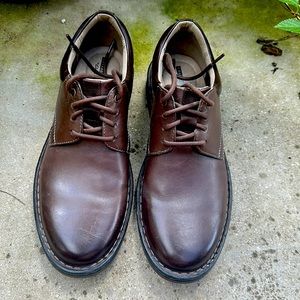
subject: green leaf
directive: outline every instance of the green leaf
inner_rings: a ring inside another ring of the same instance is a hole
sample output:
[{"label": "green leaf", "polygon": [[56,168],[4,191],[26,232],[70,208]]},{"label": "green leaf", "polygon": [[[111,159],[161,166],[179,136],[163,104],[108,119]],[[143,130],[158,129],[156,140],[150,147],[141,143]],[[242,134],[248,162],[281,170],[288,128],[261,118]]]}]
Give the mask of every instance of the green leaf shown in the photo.
[{"label": "green leaf", "polygon": [[295,19],[287,19],[277,24],[275,27],[276,28],[286,31],[295,33],[299,33],[300,35],[300,20],[293,18]]},{"label": "green leaf", "polygon": [[287,4],[292,5],[297,7],[299,5],[299,1],[297,0],[279,0],[279,1]]}]

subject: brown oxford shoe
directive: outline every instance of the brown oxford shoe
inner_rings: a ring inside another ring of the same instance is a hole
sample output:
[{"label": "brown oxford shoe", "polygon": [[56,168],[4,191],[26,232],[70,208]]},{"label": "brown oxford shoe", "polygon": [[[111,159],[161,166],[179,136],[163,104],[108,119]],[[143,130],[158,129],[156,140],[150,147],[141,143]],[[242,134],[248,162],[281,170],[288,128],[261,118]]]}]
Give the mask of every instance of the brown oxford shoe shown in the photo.
[{"label": "brown oxford shoe", "polygon": [[172,281],[185,282],[197,280],[206,274],[212,267],[220,253],[228,230],[231,208],[231,184],[229,170],[224,153],[222,139],[219,96],[221,89],[220,78],[215,64],[222,56],[214,60],[208,41],[199,26],[191,20],[181,20],[168,28],[161,38],[157,46],[148,72],[147,85],[148,106],[151,116],[151,131],[147,155],[140,173],[136,194],[138,228],[145,253],[154,269],[162,276]]},{"label": "brown oxford shoe", "polygon": [[79,28],[73,39],[69,38],[70,44],[62,61],[60,74],[61,82],[53,125],[43,149],[37,166],[34,187],[34,207],[37,230],[44,250],[52,264],[63,273],[76,276],[90,275],[104,268],[115,256],[123,239],[129,219],[132,201],[132,176],[128,150],[127,119],[128,107],[132,88],[133,72],[133,58],[131,41],[126,28],[117,17],[107,11],[100,11],[87,18]]}]

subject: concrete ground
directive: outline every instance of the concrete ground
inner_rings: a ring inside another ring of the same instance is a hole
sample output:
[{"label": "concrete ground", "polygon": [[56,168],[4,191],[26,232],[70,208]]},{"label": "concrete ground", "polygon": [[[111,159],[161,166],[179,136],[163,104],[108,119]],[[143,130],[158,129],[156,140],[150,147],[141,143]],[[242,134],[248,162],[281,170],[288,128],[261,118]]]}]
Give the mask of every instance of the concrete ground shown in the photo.
[{"label": "concrete ground", "polygon": [[[1,106],[0,123],[1,128],[0,157],[0,205],[0,299],[299,299],[300,279],[299,209],[300,193],[299,184],[300,118],[300,38],[294,38],[279,43],[284,53],[280,58],[264,55],[255,41],[258,37],[279,38],[287,34],[272,27],[288,15],[276,1],[245,0],[217,1],[169,1],[165,0],[147,1],[94,1],[56,0],[27,5],[0,3],[0,102]],[[231,226],[223,252],[213,270],[200,282],[183,285],[168,282],[157,275],[148,264],[142,250],[137,231],[136,218],[132,215],[125,240],[114,263],[103,272],[91,278],[77,279],[67,277],[59,273],[51,266],[43,252],[36,233],[32,205],[32,189],[35,166],[52,121],[58,87],[58,73],[60,61],[67,46],[66,33],[73,34],[84,18],[98,9],[106,9],[115,12],[126,24],[132,37],[135,51],[135,74],[134,89],[130,108],[129,129],[133,145],[131,158],[135,177],[138,173],[145,151],[149,122],[144,103],[144,87],[147,68],[156,42],[165,29],[174,19],[184,17],[195,18],[206,32],[216,55],[223,53],[227,55],[218,65],[223,81],[222,106],[223,131],[227,156],[231,167],[234,190],[234,202]],[[279,69],[273,73],[276,64]]]}]

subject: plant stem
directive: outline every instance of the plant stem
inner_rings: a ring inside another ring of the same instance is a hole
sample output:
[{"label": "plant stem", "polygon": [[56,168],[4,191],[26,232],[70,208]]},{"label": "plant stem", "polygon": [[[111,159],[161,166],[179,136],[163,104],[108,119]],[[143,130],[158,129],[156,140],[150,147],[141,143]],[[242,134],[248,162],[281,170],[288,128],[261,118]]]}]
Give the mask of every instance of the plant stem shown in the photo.
[{"label": "plant stem", "polygon": [[286,40],[292,38],[299,37],[299,34],[290,34],[292,35],[288,35],[283,37],[276,40],[273,40],[277,42],[278,42]]}]

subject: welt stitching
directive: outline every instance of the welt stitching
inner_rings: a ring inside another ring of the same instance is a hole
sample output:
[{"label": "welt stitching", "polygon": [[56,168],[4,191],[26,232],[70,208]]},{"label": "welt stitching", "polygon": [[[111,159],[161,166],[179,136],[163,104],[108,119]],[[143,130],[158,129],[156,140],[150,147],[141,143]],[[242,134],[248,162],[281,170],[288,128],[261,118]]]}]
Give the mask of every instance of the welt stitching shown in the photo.
[{"label": "welt stitching", "polygon": [[[72,140],[64,142],[57,142],[55,137],[56,127],[56,117],[54,120],[54,126],[53,141],[54,143],[52,144],[56,145],[60,145],[74,143],[72,142],[78,141],[78,138],[76,138]],[[81,121],[81,125],[82,127],[82,123]]]},{"label": "welt stitching", "polygon": [[[220,133],[219,140],[218,155],[219,160],[221,157],[222,139],[222,123],[220,119]],[[210,90],[208,93],[208,96],[212,91],[214,90]]]},{"label": "welt stitching", "polygon": [[[226,227],[226,223],[229,222],[228,217],[228,210],[230,202],[229,197],[226,209],[226,216],[225,223],[223,227],[223,231],[221,237],[218,242],[217,246],[215,250],[206,264],[198,269],[194,271],[188,272],[177,272],[170,269],[163,265],[158,259],[153,252],[151,248],[145,232],[145,230],[142,215],[142,188],[140,189],[139,202],[140,218],[143,232],[147,246],[148,249],[151,253],[153,259],[164,269],[174,274],[183,275],[192,275],[197,274],[202,270],[208,268],[215,259],[221,245],[221,243],[224,238]],[[141,182],[143,182],[144,177],[144,173],[142,178],[141,178],[140,187],[142,187]],[[228,183],[228,197],[229,195],[229,181]]]},{"label": "welt stitching", "polygon": [[170,148],[165,149],[167,150],[162,150],[154,152],[150,152],[150,150],[148,154],[151,155],[157,155],[167,153],[171,151],[173,149],[169,147]]},{"label": "welt stitching", "polygon": [[222,120],[220,120],[220,135],[219,140],[220,138],[219,145],[219,158],[221,158],[221,154],[222,142]]},{"label": "welt stitching", "polygon": [[129,204],[129,200],[130,198],[128,194],[127,198],[125,214],[125,215],[123,219],[123,222],[116,240],[108,253],[102,258],[96,262],[88,266],[84,267],[75,267],[67,264],[60,260],[54,253],[51,249],[49,244],[43,227],[42,222],[40,211],[40,165],[39,168],[38,174],[37,195],[37,209],[39,221],[39,226],[42,233],[42,235],[41,236],[44,242],[47,247],[48,251],[52,254],[55,259],[66,267],[76,270],[84,270],[95,266],[105,260],[115,248],[116,244],[119,240],[125,224],[126,216],[128,212]]},{"label": "welt stitching", "polygon": [[[113,142],[105,142],[106,146],[111,149],[119,152],[126,153],[126,150],[121,149],[118,145],[117,143]],[[103,126],[103,134],[105,137],[107,132],[106,130],[106,126]],[[113,87],[111,91],[110,90],[109,94],[113,93],[113,92],[116,88],[117,87]],[[113,146],[109,144],[114,144],[114,146]],[[119,105],[120,107],[120,104]]]},{"label": "welt stitching", "polygon": [[222,138],[220,134],[219,143],[219,148],[218,153],[218,157],[221,158],[221,150]]},{"label": "welt stitching", "polygon": [[70,144],[74,142],[79,140],[77,137],[76,139],[69,141],[63,142],[59,142],[53,144],[55,145],[61,145],[66,144]]},{"label": "welt stitching", "polygon": [[55,145],[56,142],[56,114],[54,117],[54,126],[53,139]]},{"label": "welt stitching", "polygon": [[[55,128],[54,133],[54,143],[52,144],[57,145],[70,144],[79,140],[79,138],[75,138],[72,140],[64,142],[56,142],[55,134],[56,132],[56,114],[54,117],[54,130]],[[80,128],[84,127],[83,126],[83,118],[81,115],[80,124]],[[65,81],[67,81],[68,78],[70,78],[70,76],[68,76]],[[81,97],[83,97],[82,93],[81,92]],[[78,87],[78,84],[77,85]]]},{"label": "welt stitching", "polygon": [[114,147],[109,145],[106,143],[105,143],[108,148],[115,151],[122,153],[128,153],[127,150],[123,150],[118,148],[114,148]]}]

